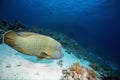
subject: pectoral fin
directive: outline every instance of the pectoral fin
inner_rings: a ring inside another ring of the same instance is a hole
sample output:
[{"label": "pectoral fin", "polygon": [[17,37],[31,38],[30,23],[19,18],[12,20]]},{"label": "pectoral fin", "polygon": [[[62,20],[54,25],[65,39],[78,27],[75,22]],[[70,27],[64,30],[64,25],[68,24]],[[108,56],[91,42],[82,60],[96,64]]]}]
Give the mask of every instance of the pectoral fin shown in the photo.
[{"label": "pectoral fin", "polygon": [[39,56],[37,57],[40,59],[50,58],[49,57],[49,55],[45,52],[41,52]]},{"label": "pectoral fin", "polygon": [[40,56],[44,57],[48,56],[46,52],[42,52],[41,51]]},{"label": "pectoral fin", "polygon": [[38,57],[37,55],[38,60],[46,59],[43,57]]}]

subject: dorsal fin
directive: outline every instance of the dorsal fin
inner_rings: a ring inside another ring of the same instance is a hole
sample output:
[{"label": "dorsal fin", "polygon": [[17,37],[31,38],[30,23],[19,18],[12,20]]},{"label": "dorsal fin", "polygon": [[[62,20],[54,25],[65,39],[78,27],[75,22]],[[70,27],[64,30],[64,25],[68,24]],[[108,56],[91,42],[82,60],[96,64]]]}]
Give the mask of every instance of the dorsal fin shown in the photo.
[{"label": "dorsal fin", "polygon": [[26,37],[34,35],[36,35],[36,33],[28,32],[18,32],[17,34],[22,37]]}]

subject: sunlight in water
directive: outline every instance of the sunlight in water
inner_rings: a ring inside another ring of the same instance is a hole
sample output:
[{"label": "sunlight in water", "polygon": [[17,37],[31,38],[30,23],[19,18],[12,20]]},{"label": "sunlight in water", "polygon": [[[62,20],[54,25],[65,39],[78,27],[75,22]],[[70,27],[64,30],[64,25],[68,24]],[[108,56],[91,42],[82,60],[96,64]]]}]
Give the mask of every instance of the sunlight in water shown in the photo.
[{"label": "sunlight in water", "polygon": [[31,8],[35,8],[39,10],[40,8],[41,10],[41,6],[55,11],[58,10],[56,11],[70,12],[74,11],[75,12],[79,12],[91,9],[92,7],[97,6],[105,2],[107,0],[43,0],[45,1],[41,0],[37,0],[31,1],[33,0],[26,0],[28,1],[24,0],[23,4],[26,4],[29,5],[25,7],[30,7],[28,8],[34,10]]}]

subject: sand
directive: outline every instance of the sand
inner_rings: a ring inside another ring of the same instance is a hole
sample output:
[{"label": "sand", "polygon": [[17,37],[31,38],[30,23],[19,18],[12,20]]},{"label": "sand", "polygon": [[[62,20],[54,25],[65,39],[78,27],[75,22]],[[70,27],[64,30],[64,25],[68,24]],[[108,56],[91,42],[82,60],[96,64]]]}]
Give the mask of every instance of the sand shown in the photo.
[{"label": "sand", "polygon": [[[66,53],[65,49],[63,48],[64,53],[64,57],[62,59],[58,60],[51,60],[45,59],[41,60],[34,56],[32,56],[26,55],[17,51],[5,44],[1,44],[0,47],[0,80],[59,80],[61,78],[62,74],[61,72],[63,68],[64,69],[70,67],[70,65],[76,62],[80,62],[82,66],[89,68],[91,68],[87,65],[89,65],[89,62],[81,59],[82,60],[77,59],[73,54],[70,54]],[[60,60],[64,62],[60,63],[62,64],[62,68],[58,63]]]}]

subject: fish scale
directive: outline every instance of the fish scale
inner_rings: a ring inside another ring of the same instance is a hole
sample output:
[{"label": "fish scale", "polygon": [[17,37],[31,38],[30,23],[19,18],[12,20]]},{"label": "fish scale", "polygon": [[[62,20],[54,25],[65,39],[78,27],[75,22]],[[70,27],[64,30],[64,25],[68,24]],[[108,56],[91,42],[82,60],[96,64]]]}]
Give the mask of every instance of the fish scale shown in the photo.
[{"label": "fish scale", "polygon": [[12,47],[16,50],[25,54],[31,55],[32,56],[36,56],[42,58],[54,59],[58,59],[62,57],[63,57],[62,49],[61,49],[62,47],[60,43],[54,39],[50,37],[44,35],[36,34],[38,33],[27,32],[23,32],[17,33],[13,31],[10,31],[6,33],[4,37],[4,39],[5,43]]}]

